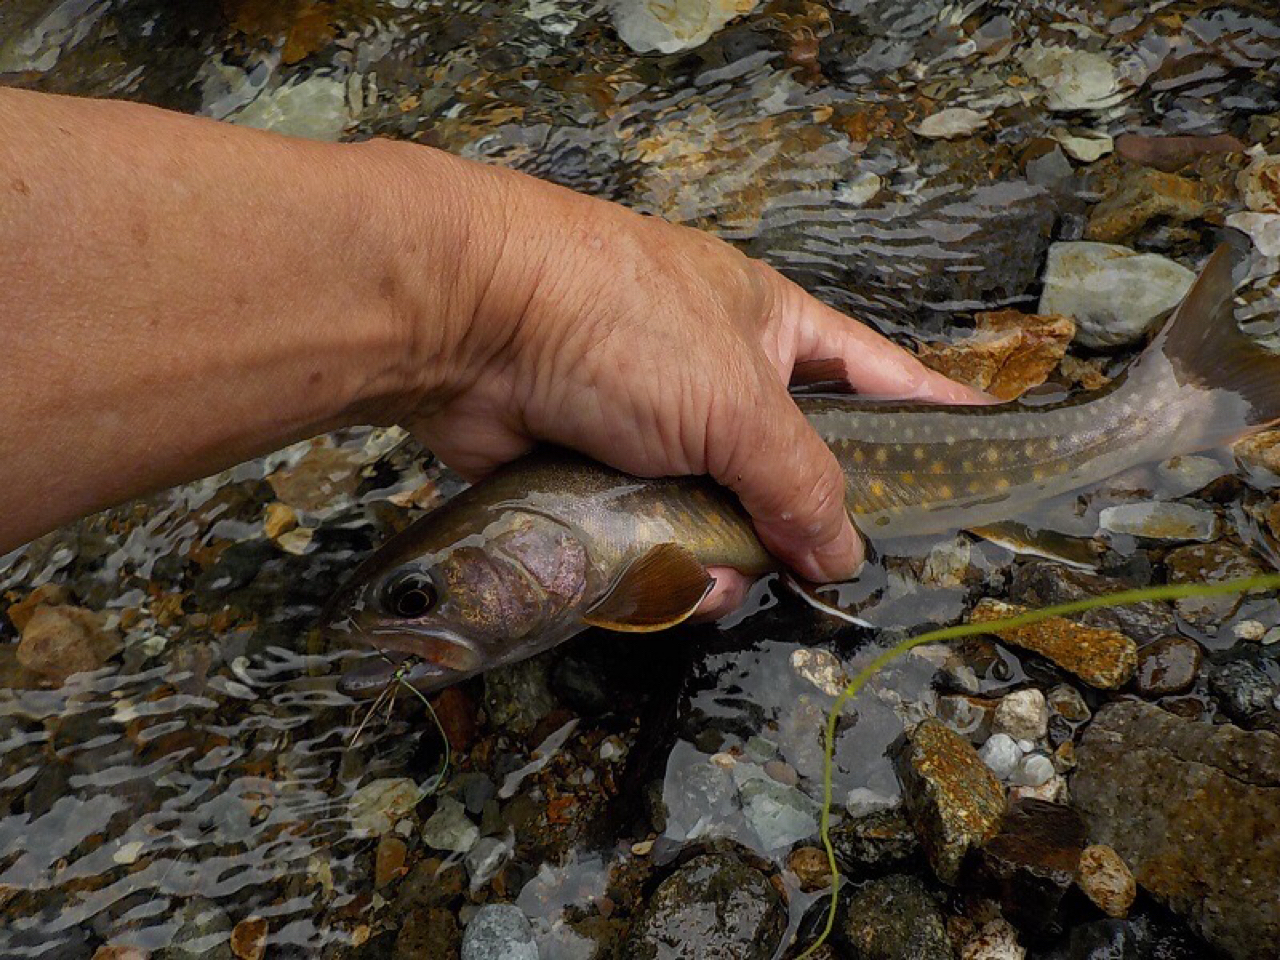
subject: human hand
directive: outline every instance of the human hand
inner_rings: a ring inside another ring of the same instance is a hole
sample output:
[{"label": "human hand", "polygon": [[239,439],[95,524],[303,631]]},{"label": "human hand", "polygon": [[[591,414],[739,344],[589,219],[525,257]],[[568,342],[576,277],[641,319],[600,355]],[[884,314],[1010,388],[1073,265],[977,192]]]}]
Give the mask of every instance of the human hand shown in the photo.
[{"label": "human hand", "polygon": [[[576,449],[624,471],[643,476],[708,474],[737,493],[767,548],[810,581],[849,579],[862,563],[862,546],[844,507],[845,479],[834,457],[792,402],[786,387],[796,361],[840,357],[860,394],[948,403],[979,402],[980,395],[926,368],[909,353],[857,322],[822,304],[775,271],[713,237],[508,171],[491,170],[482,179],[491,212],[477,216],[474,247],[500,249],[502,256],[485,264],[483,282],[469,282],[474,309],[437,386],[419,391],[401,421],[446,463],[469,478],[478,478],[544,440]],[[746,583],[733,571],[716,569],[717,586],[700,611],[715,616],[740,603]]]}]

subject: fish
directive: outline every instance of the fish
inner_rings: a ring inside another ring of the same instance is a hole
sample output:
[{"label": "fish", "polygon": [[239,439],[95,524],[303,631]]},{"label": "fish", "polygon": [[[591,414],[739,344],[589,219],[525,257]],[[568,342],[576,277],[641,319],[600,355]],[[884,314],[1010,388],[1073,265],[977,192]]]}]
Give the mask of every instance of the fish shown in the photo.
[{"label": "fish", "polygon": [[[660,630],[679,624],[694,612],[714,583],[708,567],[732,567],[752,578],[780,570],[754,533],[750,519],[731,492],[706,477],[637,478],[566,450],[543,448],[514,461],[411,524],[376,550],[335,594],[323,623],[330,637],[352,639],[412,661],[407,680],[425,692],[542,652],[593,626],[626,633]],[[1101,389],[1042,404],[1015,401],[983,407],[883,402],[838,393],[794,397],[807,418],[834,453],[846,474],[846,506],[858,530],[873,542],[980,528],[1020,515],[1038,503],[1097,483],[1132,467],[1223,445],[1280,421],[1280,358],[1251,341],[1234,323],[1232,257],[1225,246],[1215,251],[1165,326],[1126,370]],[[346,674],[341,689],[356,695],[385,687],[390,658]]]}]

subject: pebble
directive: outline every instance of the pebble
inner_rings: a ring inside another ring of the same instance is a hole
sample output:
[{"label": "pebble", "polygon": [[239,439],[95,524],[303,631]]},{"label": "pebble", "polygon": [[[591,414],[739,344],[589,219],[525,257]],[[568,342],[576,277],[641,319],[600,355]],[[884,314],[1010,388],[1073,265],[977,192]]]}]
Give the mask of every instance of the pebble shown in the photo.
[{"label": "pebble", "polygon": [[1231,472],[1223,463],[1212,457],[1192,455],[1172,457],[1158,465],[1156,469],[1161,488],[1169,497],[1182,497],[1201,490],[1217,479]]},{"label": "pebble", "polygon": [[1047,781],[1037,786],[1023,785],[1013,785],[1009,791],[1010,802],[1025,800],[1036,800],[1061,805],[1069,803],[1069,792],[1066,778],[1056,774]]},{"label": "pebble", "polygon": [[918,135],[931,139],[951,139],[971,135],[985,126],[989,118],[986,114],[965,107],[945,108],[930,115],[913,128]]},{"label": "pebble", "polygon": [[423,797],[423,792],[415,781],[407,778],[386,778],[373,781],[360,787],[352,796],[349,809],[353,829],[359,832],[368,832],[382,834],[390,831],[397,821],[409,814]]},{"label": "pebble", "polygon": [[1155,254],[1141,254],[1125,246],[1074,240],[1050,245],[1043,289],[1038,308],[1039,314],[1062,314],[1073,317],[1077,323],[1076,342],[1092,348],[1106,348],[1136,344],[1158,323],[1164,313],[1179,303],[1193,282],[1195,273],[1175,262]]},{"label": "pebble", "polygon": [[[1130,679],[1136,667],[1137,649],[1133,641],[1119,631],[1089,627],[1064,618],[1055,617],[1027,626],[997,631],[997,635],[1002,641],[1039,654],[1093,686],[1102,689],[1117,689]],[[1024,608],[985,597],[975,608],[971,617],[974,622],[997,619],[1025,612]]]},{"label": "pebble", "polygon": [[105,945],[99,947],[92,956],[91,960],[149,960],[149,953],[139,947],[118,945]]},{"label": "pebble", "polygon": [[1013,802],[1003,820],[998,834],[987,841],[979,851],[975,887],[998,901],[1006,918],[1021,930],[1037,933],[1052,925],[1058,907],[1075,878],[1086,835],[1085,825],[1078,814],[1069,807],[1034,799],[1021,799]]},{"label": "pebble", "polygon": [[830,865],[825,851],[817,847],[808,846],[795,849],[787,858],[787,866],[796,876],[802,890],[809,892],[825,889],[830,886],[831,878]]},{"label": "pebble", "polygon": [[422,838],[425,844],[433,849],[456,853],[467,853],[479,838],[479,829],[467,816],[463,804],[449,796],[440,799],[436,810],[422,827]]},{"label": "pebble", "polygon": [[[983,390],[1002,400],[1013,400],[1032,387],[1041,385],[1059,364],[1076,332],[1075,322],[1067,316],[1026,314],[1015,310],[979,312],[973,335],[941,346],[922,345],[918,352],[922,362],[947,376]],[[963,537],[932,549],[921,577],[922,582],[948,587],[961,586],[970,575],[971,543]]]},{"label": "pebble", "polygon": [[1047,696],[1047,704],[1051,710],[1073,724],[1080,724],[1089,720],[1092,714],[1082,695],[1073,687],[1068,684],[1059,684],[1051,689]]},{"label": "pebble", "polygon": [[237,923],[232,931],[230,940],[231,950],[239,960],[262,960],[266,952],[269,928],[267,920],[260,917],[249,917]]},{"label": "pebble", "polygon": [[1201,218],[1207,210],[1201,183],[1178,175],[1147,168],[1133,168],[1126,172],[1114,189],[1091,211],[1085,235],[1085,240],[1109,243],[1116,243],[1130,239],[1155,218],[1160,218],[1171,223],[1181,223]]},{"label": "pebble", "polygon": [[546,659],[536,657],[487,671],[483,674],[484,690],[484,704],[490,726],[522,736],[531,733],[543,719],[553,711],[557,704],[549,685],[548,666]]},{"label": "pebble", "polygon": [[375,852],[375,888],[383,889],[406,872],[405,863],[407,855],[407,847],[403,840],[393,835],[387,834],[381,837]]},{"label": "pebble", "polygon": [[688,50],[703,44],[730,21],[753,10],[759,0],[684,0],[676,5],[659,0],[610,0],[608,5],[619,36],[636,53],[657,52],[667,54]]},{"label": "pebble", "polygon": [[1013,774],[1022,758],[1023,754],[1016,741],[1004,733],[998,733],[991,736],[979,750],[979,756],[998,779],[1007,780]]},{"label": "pebble", "polygon": [[271,539],[276,539],[298,526],[298,517],[294,508],[287,504],[277,501],[267,505],[264,512],[263,525],[265,535]]},{"label": "pebble", "polygon": [[793,787],[798,783],[799,777],[794,767],[784,761],[776,760],[770,760],[763,765],[764,772],[773,780],[786,786]]},{"label": "pebble", "polygon": [[512,852],[511,845],[495,837],[486,837],[477,841],[466,855],[465,862],[470,879],[471,890],[477,890],[489,883],[509,858]]},{"label": "pebble", "polygon": [[1280,214],[1247,212],[1236,212],[1227,216],[1225,220],[1227,225],[1248,235],[1260,254],[1269,258],[1280,257]]},{"label": "pebble", "polygon": [[[1169,584],[1218,582],[1238,578],[1256,576],[1264,571],[1248,553],[1225,541],[1185,546],[1170,551],[1165,560]],[[1174,606],[1179,614],[1201,630],[1215,630],[1234,614],[1242,601],[1242,595],[1235,594],[1212,597],[1190,597],[1174,601]]]},{"label": "pebble", "polygon": [[1016,786],[1039,787],[1049,782],[1055,776],[1056,771],[1050,758],[1042,754],[1030,754],[1023,758],[1009,780]]},{"label": "pebble", "polygon": [[1205,136],[1176,135],[1172,136],[1154,136],[1126,133],[1116,138],[1115,144],[1117,152],[1120,156],[1135,163],[1169,172],[1177,171],[1202,156],[1245,152],[1245,145],[1235,137],[1228,134]]},{"label": "pebble", "polygon": [[1192,687],[1201,668],[1202,654],[1200,646],[1194,641],[1179,635],[1171,635],[1155,641],[1139,650],[1137,667],[1134,680],[1137,690],[1143,697],[1157,697],[1184,692]]},{"label": "pebble", "polygon": [[767,779],[752,779],[743,784],[740,790],[744,817],[759,838],[765,850],[777,850],[813,836],[818,832],[819,805],[796,788]]},{"label": "pebble", "polygon": [[934,719],[927,719],[918,726],[896,758],[907,815],[921,840],[935,874],[946,883],[955,883],[961,863],[969,850],[997,833],[1005,805],[1004,791],[999,781],[981,760],[969,741]]},{"label": "pebble", "polygon": [[1100,527],[1111,532],[1158,540],[1207,542],[1216,538],[1219,528],[1217,516],[1212,510],[1174,502],[1160,501],[1147,501],[1122,504],[1105,508],[1099,514]]},{"label": "pebble", "polygon": [[104,629],[102,615],[84,608],[68,605],[41,605],[32,610],[22,629],[15,657],[21,666],[59,685],[75,674],[95,670],[102,666],[123,647],[116,631]]},{"label": "pebble", "polygon": [[790,657],[791,666],[798,676],[808,681],[828,696],[836,697],[842,692],[847,681],[839,660],[830,651],[809,647],[803,647],[793,651]]},{"label": "pebble", "polygon": [[1019,942],[1016,929],[1000,916],[987,922],[962,944],[959,953],[959,960],[1025,960],[1026,952]]},{"label": "pebble", "polygon": [[831,831],[832,845],[842,869],[861,874],[882,874],[918,856],[920,851],[920,842],[901,808],[891,808],[842,820]]},{"label": "pebble", "polygon": [[1237,660],[1217,666],[1210,672],[1209,683],[1210,689],[1226,714],[1238,723],[1251,724],[1274,709],[1273,703],[1277,693],[1277,686],[1263,670],[1249,661]]},{"label": "pebble", "polygon": [[1003,733],[1017,740],[1040,740],[1046,735],[1048,720],[1048,706],[1044,695],[1039,689],[1030,688],[1011,692],[1002,698],[995,710],[993,717],[993,730],[997,733]]},{"label": "pebble", "polygon": [[272,131],[289,136],[331,142],[339,140],[354,117],[348,97],[348,86],[345,81],[331,75],[313,74],[306,79],[263,92],[247,105],[226,119],[241,125]]},{"label": "pebble", "polygon": [[1267,430],[1246,438],[1233,445],[1232,452],[1238,460],[1250,467],[1264,469],[1280,477],[1280,430]]},{"label": "pebble", "polygon": [[1259,151],[1254,156],[1249,165],[1237,175],[1237,185],[1242,198],[1249,210],[1264,213],[1280,213],[1280,155],[1269,155]]},{"label": "pebble", "polygon": [[1113,848],[1104,844],[1095,844],[1085,848],[1081,855],[1078,871],[1078,885],[1094,904],[1111,917],[1120,918],[1127,916],[1137,894],[1135,878],[1123,860]]},{"label": "pebble", "polygon": [[461,960],[538,960],[539,952],[530,923],[522,910],[510,904],[487,904],[478,910],[467,926],[462,939]]},{"label": "pebble", "polygon": [[1100,54],[1065,46],[1045,45],[1038,42],[1020,56],[1022,68],[1043,90],[1048,109],[1057,112],[1066,112],[1101,109],[1119,102],[1123,97],[1115,67],[1106,57]]},{"label": "pebble", "polygon": [[1086,133],[1073,133],[1058,129],[1052,134],[1067,155],[1078,162],[1086,164],[1092,163],[1113,151],[1114,145],[1112,138],[1104,133],[1091,131]]}]

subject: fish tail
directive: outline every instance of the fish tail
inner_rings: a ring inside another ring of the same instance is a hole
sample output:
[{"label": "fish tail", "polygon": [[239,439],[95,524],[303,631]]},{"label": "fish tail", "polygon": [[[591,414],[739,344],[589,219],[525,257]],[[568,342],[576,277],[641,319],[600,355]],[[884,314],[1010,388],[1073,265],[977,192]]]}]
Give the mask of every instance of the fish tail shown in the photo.
[{"label": "fish tail", "polygon": [[1235,285],[1232,273],[1233,259],[1228,247],[1220,246],[1213,254],[1162,331],[1150,345],[1133,372],[1139,382],[1174,377],[1178,385],[1191,385],[1210,392],[1236,395],[1245,403],[1239,435],[1251,433],[1280,421],[1280,356],[1263,348],[1236,326],[1233,306]]}]

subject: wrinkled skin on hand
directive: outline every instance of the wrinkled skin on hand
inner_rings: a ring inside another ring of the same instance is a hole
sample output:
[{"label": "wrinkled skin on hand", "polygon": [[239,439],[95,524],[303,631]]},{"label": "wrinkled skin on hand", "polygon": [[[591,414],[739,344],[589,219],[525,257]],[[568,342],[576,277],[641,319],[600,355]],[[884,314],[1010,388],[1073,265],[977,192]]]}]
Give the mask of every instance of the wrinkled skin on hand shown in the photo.
[{"label": "wrinkled skin on hand", "polygon": [[[541,441],[558,442],[637,476],[708,474],[737,493],[767,548],[815,582],[848,579],[862,563],[862,547],[843,506],[845,480],[834,458],[792,403],[786,386],[796,361],[842,358],[859,393],[949,403],[979,402],[980,395],[925,368],[914,357],[868,328],[820,303],[775,271],[712,236],[506,171],[494,171],[501,187],[501,257],[480,290],[475,317],[457,347],[447,386],[421,399],[401,421],[448,464],[470,478],[478,478]],[[699,612],[714,617],[739,603],[747,584],[731,570],[716,569],[717,586]]]}]

